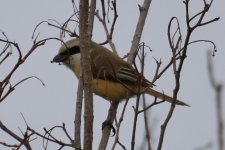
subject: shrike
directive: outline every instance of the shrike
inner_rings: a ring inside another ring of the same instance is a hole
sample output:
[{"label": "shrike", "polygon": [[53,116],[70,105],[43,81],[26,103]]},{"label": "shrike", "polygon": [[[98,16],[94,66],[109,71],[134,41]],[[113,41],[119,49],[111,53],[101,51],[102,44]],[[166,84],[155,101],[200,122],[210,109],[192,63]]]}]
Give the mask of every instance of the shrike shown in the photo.
[{"label": "shrike", "polygon": [[[153,96],[171,103],[173,102],[173,98],[165,94],[152,89],[152,83],[143,76],[129,64],[117,55],[112,52],[106,48],[94,42],[91,42],[91,49],[89,50],[90,54],[90,63],[93,76],[92,85],[93,92],[109,101],[118,102],[136,95],[138,93],[142,92]],[[52,62],[62,63],[72,70],[78,78],[81,74],[81,70],[82,70],[81,66],[80,43],[79,39],[72,39],[63,44],[59,50],[59,53],[54,57]],[[179,100],[175,100],[175,104],[188,106],[189,105]]]}]

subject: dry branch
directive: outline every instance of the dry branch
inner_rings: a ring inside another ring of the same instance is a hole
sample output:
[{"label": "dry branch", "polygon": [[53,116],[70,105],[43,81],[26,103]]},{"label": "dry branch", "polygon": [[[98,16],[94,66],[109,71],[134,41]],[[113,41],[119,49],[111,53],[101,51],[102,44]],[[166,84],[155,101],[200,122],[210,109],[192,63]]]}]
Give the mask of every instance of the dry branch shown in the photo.
[{"label": "dry branch", "polygon": [[224,150],[224,124],[223,117],[224,119],[223,109],[222,105],[223,107],[222,95],[223,85],[221,83],[217,83],[215,78],[213,68],[212,60],[211,56],[212,57],[210,52],[209,51],[207,57],[208,63],[208,67],[209,79],[212,87],[215,92],[216,96],[215,99],[216,104],[217,126],[217,138],[219,150]]},{"label": "dry branch", "polygon": [[[91,86],[92,80],[92,74],[91,69],[89,51],[91,49],[90,44],[91,39],[90,26],[89,14],[89,0],[81,0],[79,4],[79,23],[80,43],[81,63],[83,84],[84,94],[84,132],[83,149],[87,150],[92,149],[93,135],[93,117],[94,119],[93,112],[93,94]],[[94,6],[90,6],[91,7],[93,7]]]},{"label": "dry branch", "polygon": [[[177,99],[177,95],[179,91],[180,87],[180,75],[183,67],[184,61],[185,60],[187,56],[186,55],[188,48],[189,43],[192,43],[188,41],[190,41],[191,35],[195,29],[204,25],[206,25],[213,22],[219,20],[217,19],[213,19],[209,21],[205,21],[208,23],[203,23],[202,25],[202,20],[203,20],[206,13],[208,12],[213,0],[208,5],[204,0],[204,7],[202,11],[199,11],[202,13],[199,13],[190,18],[189,15],[189,4],[190,0],[187,0],[183,3],[185,4],[186,12],[186,17],[187,33],[185,37],[184,43],[182,48],[181,49],[177,49],[180,47],[176,46],[180,44],[175,44],[174,45],[175,41],[173,42],[170,40],[174,38],[169,35],[171,35],[170,31],[171,27],[171,24],[174,19],[175,18],[172,18],[168,26],[168,37],[170,46],[172,50],[173,58],[173,64],[175,80],[176,83],[175,86],[173,93],[174,103],[172,103],[170,109],[164,122],[161,126],[161,130],[158,145],[157,150],[161,150],[162,148],[165,132],[168,124],[173,114],[175,107],[175,100]],[[191,21],[197,17],[200,15],[199,21],[198,19],[192,27],[191,25]],[[178,38],[177,43],[181,42],[181,33]],[[177,22],[178,29],[180,28],[179,25],[179,21],[176,19],[178,23]],[[177,58],[176,55],[177,53],[182,54]],[[177,65],[177,60],[179,58],[179,61]]]},{"label": "dry branch", "polygon": [[131,49],[130,50],[128,60],[127,58],[128,63],[132,64],[133,61],[135,56],[135,53],[138,48],[140,41],[143,30],[144,29],[145,21],[147,17],[147,16],[150,6],[152,0],[144,0],[143,5],[141,6],[139,6],[140,14],[138,19],[138,23],[137,23],[135,32],[133,37]]},{"label": "dry branch", "polygon": [[28,134],[26,130],[25,133],[24,132],[23,137],[21,137],[16,134],[12,131],[0,121],[0,128],[4,131],[9,135],[18,141],[20,143],[17,145],[10,145],[7,143],[5,143],[1,142],[0,144],[3,144],[4,146],[11,147],[16,147],[18,149],[23,145],[25,146],[27,150],[32,150],[32,149],[29,142],[30,136],[34,135],[32,133],[30,134]]}]

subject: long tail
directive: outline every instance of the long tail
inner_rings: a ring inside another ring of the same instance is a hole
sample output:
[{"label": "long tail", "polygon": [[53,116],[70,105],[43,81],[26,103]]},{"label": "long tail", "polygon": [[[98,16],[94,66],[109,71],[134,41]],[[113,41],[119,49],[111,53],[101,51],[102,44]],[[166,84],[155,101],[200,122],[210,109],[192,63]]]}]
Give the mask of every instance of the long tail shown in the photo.
[{"label": "long tail", "polygon": [[[158,98],[162,100],[164,100],[168,102],[173,103],[173,98],[163,93],[156,91],[151,88],[147,88],[149,89],[146,89],[145,93]],[[185,106],[191,106],[187,104],[186,103],[179,100],[176,100],[175,104]]]}]

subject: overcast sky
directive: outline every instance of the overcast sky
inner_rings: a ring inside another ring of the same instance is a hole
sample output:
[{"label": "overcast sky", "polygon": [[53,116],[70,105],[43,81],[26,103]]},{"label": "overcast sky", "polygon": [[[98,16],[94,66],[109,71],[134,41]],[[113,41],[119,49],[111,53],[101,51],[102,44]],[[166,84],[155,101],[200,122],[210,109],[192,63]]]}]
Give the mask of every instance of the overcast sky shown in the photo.
[{"label": "overcast sky", "polygon": [[[19,128],[24,131],[26,126],[20,114],[24,115],[28,124],[39,132],[43,132],[43,127],[49,128],[55,125],[59,125],[65,122],[70,134],[73,135],[73,125],[77,80],[71,71],[62,65],[52,64],[50,62],[57,53],[60,45],[58,41],[50,41],[33,53],[14,75],[11,82],[13,84],[26,77],[34,75],[42,79],[46,86],[44,87],[36,80],[30,80],[20,85],[5,101],[0,104],[0,120],[17,133],[20,134]],[[169,124],[167,129],[163,146],[163,150],[192,150],[203,146],[209,143],[213,144],[211,150],[217,150],[216,127],[216,115],[214,93],[209,83],[206,62],[206,54],[207,50],[212,49],[212,45],[204,43],[200,43],[195,45],[190,46],[181,76],[181,88],[178,97],[184,101],[191,105],[191,107],[177,107]],[[0,30],[5,32],[9,39],[16,42],[20,45],[22,53],[25,54],[32,45],[32,41],[31,36],[36,25],[43,20],[54,19],[62,24],[72,14],[73,10],[70,0],[22,0],[18,1],[10,0],[2,0],[0,7]],[[154,74],[155,66],[153,57],[157,59],[161,58],[164,67],[170,59],[171,55],[167,39],[167,26],[171,17],[177,16],[180,21],[182,32],[186,32],[184,21],[185,21],[185,15],[184,4],[180,1],[172,0],[168,1],[158,0],[153,1],[147,19],[144,32],[141,40],[150,46],[153,52],[148,54],[146,65],[146,78],[151,80]],[[209,13],[205,19],[211,19],[215,17],[221,17],[220,21],[206,26],[197,30],[193,35],[192,40],[201,39],[206,39],[214,41],[217,45],[218,51],[213,59],[214,61],[216,77],[218,81],[224,83],[225,69],[224,70],[225,58],[225,23],[224,19],[225,15],[224,2],[221,0],[215,0]],[[141,4],[141,1],[129,2],[122,2],[118,1],[118,11],[119,17],[115,29],[115,33],[113,39],[120,56],[125,55],[130,48],[133,35],[139,13],[137,4]],[[95,94],[94,99],[94,149],[98,146],[99,140],[101,136],[101,124],[106,118],[109,106],[109,102],[103,100]],[[151,122],[153,133],[152,141],[155,150],[157,144],[161,125],[165,118],[170,106],[168,103],[163,103],[151,109]],[[132,130],[133,116],[133,111],[132,107],[135,103],[134,98],[129,104],[120,133],[120,140],[129,150]],[[159,79],[156,83],[156,89],[161,90],[171,95],[174,87],[174,81],[172,68]],[[43,24],[38,30],[40,39],[48,37],[59,37],[58,30]],[[16,50],[5,64],[0,66],[0,80],[9,71],[11,66],[16,62],[17,56]],[[143,116],[140,114],[137,131],[137,139],[136,148],[138,149],[144,136]],[[93,39],[97,42],[102,42],[105,37],[102,26],[98,24],[94,28]],[[191,12],[196,13],[204,4],[200,1],[191,1]],[[15,142],[10,137],[0,130],[0,141],[8,141]],[[40,149],[42,140],[40,138],[32,142],[33,148],[38,150]],[[155,98],[148,96],[150,103]],[[114,142],[114,138],[110,138],[110,142]],[[48,149],[56,149],[52,145]],[[0,146],[0,149],[7,149],[4,147]],[[121,110],[122,102],[118,110]]]}]

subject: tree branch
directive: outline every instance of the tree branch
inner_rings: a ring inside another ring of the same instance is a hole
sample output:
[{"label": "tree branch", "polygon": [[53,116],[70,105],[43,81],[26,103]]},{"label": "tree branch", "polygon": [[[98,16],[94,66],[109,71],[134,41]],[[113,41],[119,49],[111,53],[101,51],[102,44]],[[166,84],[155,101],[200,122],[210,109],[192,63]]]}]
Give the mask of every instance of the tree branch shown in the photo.
[{"label": "tree branch", "polygon": [[136,51],[138,48],[140,41],[143,30],[144,29],[145,21],[146,20],[150,5],[152,1],[153,0],[144,0],[143,5],[139,7],[140,12],[138,22],[136,26],[136,28],[133,38],[131,47],[127,61],[130,64],[132,64],[135,56]]},{"label": "tree branch", "polygon": [[[183,46],[183,49],[182,47],[180,51],[177,46],[173,46],[176,45],[171,42],[170,31],[171,26],[170,25],[173,19],[173,17],[171,20],[169,25],[168,26],[168,38],[170,42],[169,43],[172,50],[173,56],[173,63],[175,79],[175,87],[173,93],[173,97],[174,101],[171,105],[170,109],[165,120],[161,126],[161,128],[159,140],[157,150],[161,150],[164,138],[164,135],[168,124],[173,114],[175,107],[175,100],[177,99],[177,95],[179,91],[180,87],[180,77],[184,62],[185,58],[186,60],[186,55],[190,39],[192,32],[198,27],[200,27],[200,25],[205,15],[206,14],[202,14],[198,21],[196,23],[192,28],[190,24],[190,23],[193,18],[192,17],[190,21],[189,12],[189,1],[191,0],[186,0],[184,3],[186,7],[186,18],[187,32]],[[181,55],[179,58],[179,62],[180,63],[176,64],[177,59],[175,54],[174,56],[175,51],[177,54],[177,52],[180,53],[181,51]],[[209,4],[209,5],[205,3],[205,7],[203,13],[205,13],[208,11],[209,7],[206,8],[206,6],[211,6],[212,3]],[[179,35],[178,40],[181,39],[181,33],[180,36]],[[179,21],[178,23],[178,29],[179,27]],[[193,15],[195,16],[199,15],[197,14],[198,15]]]},{"label": "tree branch", "polygon": [[213,68],[212,60],[211,56],[212,57],[210,52],[209,51],[207,55],[208,69],[209,79],[212,87],[216,94],[215,100],[216,104],[217,126],[217,138],[219,150],[224,150],[224,127],[223,114],[222,93],[223,85],[221,83],[217,83],[215,78]]},{"label": "tree branch", "polygon": [[79,6],[80,13],[79,20],[79,31],[80,35],[81,63],[83,81],[84,97],[84,134],[83,149],[87,150],[92,149],[93,135],[93,117],[94,119],[93,112],[93,94],[91,86],[92,82],[92,74],[90,62],[90,57],[89,50],[91,49],[90,45],[91,39],[90,26],[90,22],[88,14],[89,14],[89,0],[81,0]]}]

